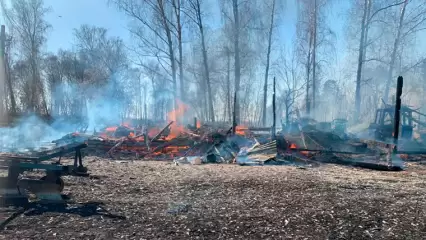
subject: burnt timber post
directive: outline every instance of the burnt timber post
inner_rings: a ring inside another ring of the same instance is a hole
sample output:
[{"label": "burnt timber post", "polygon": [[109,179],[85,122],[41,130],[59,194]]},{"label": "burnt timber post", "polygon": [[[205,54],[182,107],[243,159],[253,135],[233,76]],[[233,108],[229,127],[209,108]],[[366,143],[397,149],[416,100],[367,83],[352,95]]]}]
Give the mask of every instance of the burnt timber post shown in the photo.
[{"label": "burnt timber post", "polygon": [[234,94],[234,102],[233,113],[233,117],[232,132],[234,136],[236,132],[237,122],[237,118],[236,120],[237,115],[236,108],[237,104],[236,106],[237,96],[237,92],[235,89]]},{"label": "burnt timber post", "polygon": [[273,90],[272,99],[273,117],[272,134],[272,138],[273,140],[276,139],[276,101],[276,79],[274,76],[273,83]]},{"label": "burnt timber post", "polygon": [[399,76],[397,80],[396,97],[395,111],[394,118],[394,133],[393,135],[394,145],[393,153],[396,153],[397,151],[398,138],[399,134],[400,117],[401,103],[401,99],[403,84],[403,77],[401,76]]}]

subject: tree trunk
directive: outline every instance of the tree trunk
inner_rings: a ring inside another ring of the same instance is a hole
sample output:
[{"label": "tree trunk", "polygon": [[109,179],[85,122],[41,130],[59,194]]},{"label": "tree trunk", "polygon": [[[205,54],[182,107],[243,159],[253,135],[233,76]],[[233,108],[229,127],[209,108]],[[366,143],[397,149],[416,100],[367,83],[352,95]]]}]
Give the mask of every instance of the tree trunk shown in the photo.
[{"label": "tree trunk", "polygon": [[369,25],[369,20],[371,16],[371,9],[372,1],[374,0],[368,0],[368,6],[366,18],[365,30],[364,37],[364,41],[363,45],[364,49],[363,54],[363,60],[364,62],[366,58],[366,54],[368,45],[368,41]]},{"label": "tree trunk", "polygon": [[368,0],[364,0],[364,9],[362,21],[361,26],[361,34],[359,48],[359,53],[357,71],[356,81],[355,102],[355,109],[354,120],[356,123],[359,119],[361,107],[361,78],[363,62],[364,50],[364,46],[365,36],[364,38],[366,27],[366,20],[368,9],[368,4],[369,6]]},{"label": "tree trunk", "polygon": [[286,126],[287,128],[290,124],[290,105],[291,104],[287,103],[285,105],[286,124]]},{"label": "tree trunk", "polygon": [[275,139],[276,137],[276,80],[274,76],[273,81],[273,96],[272,103],[273,117],[272,134],[272,139]]},{"label": "tree trunk", "polygon": [[241,70],[240,61],[239,37],[240,33],[239,16],[238,4],[238,0],[233,0],[233,4],[234,24],[235,24],[234,31],[234,43],[235,71],[234,69],[235,77],[235,85],[234,110],[235,120],[238,125],[240,122],[240,107],[239,98]]},{"label": "tree trunk", "polygon": [[5,90],[4,85],[5,82],[7,77],[6,78],[5,49],[5,43],[6,39],[5,26],[1,24],[0,41],[0,91],[0,120],[2,123],[7,120],[5,116],[6,110],[5,112],[6,106],[2,103],[5,103],[7,99],[6,96],[3,91]]},{"label": "tree trunk", "polygon": [[202,113],[201,118],[203,121],[207,121],[209,118],[208,101],[208,97],[205,93],[206,88],[207,90],[206,81],[204,81],[205,77],[203,72],[202,80],[199,82],[199,86],[198,93],[199,97],[198,97],[201,104],[200,105],[201,115]]},{"label": "tree trunk", "polygon": [[[177,89],[176,68],[176,64],[172,38],[171,31],[169,25],[169,21],[166,16],[163,0],[157,0],[159,9],[161,15],[161,19],[167,38],[169,57],[171,65],[172,71],[172,78],[174,103],[174,107],[172,107],[176,110],[178,106],[177,100],[177,93],[178,89]],[[172,117],[175,119],[173,120],[177,121],[178,120],[176,115]]]},{"label": "tree trunk", "polygon": [[272,3],[272,8],[270,25],[268,39],[267,57],[265,74],[264,79],[263,99],[262,118],[262,125],[266,127],[266,117],[267,107],[266,109],[267,103],[267,91],[270,62],[270,57],[272,41],[273,26],[274,22],[275,10],[275,0],[273,0]]},{"label": "tree trunk", "polygon": [[227,91],[227,100],[228,116],[228,120],[230,124],[232,122],[232,118],[231,101],[231,89],[230,72],[230,53],[229,48],[226,48],[227,60],[227,85],[226,83]]},{"label": "tree trunk", "polygon": [[11,108],[10,110],[12,114],[15,114],[16,112],[16,102],[13,90],[11,76],[10,65],[9,58],[9,54],[5,54],[5,66],[6,78],[8,87],[9,95],[11,103]]},{"label": "tree trunk", "polygon": [[315,116],[316,98],[317,87],[316,84],[316,57],[317,37],[317,0],[314,0],[314,20],[312,32],[313,36],[313,42],[312,61],[312,104],[312,111],[313,109],[314,113]]},{"label": "tree trunk", "polygon": [[35,56],[36,58],[35,50],[33,50],[32,53],[30,61],[31,67],[31,83],[30,87],[31,91],[29,101],[30,99],[29,110],[32,112],[36,112],[37,106],[37,94],[39,94],[38,89],[37,69],[36,65],[36,61]]},{"label": "tree trunk", "polygon": [[236,132],[236,128],[238,124],[237,122],[236,109],[237,97],[237,93],[238,92],[234,91],[234,106],[233,117],[232,130],[234,135]]},{"label": "tree trunk", "polygon": [[311,33],[310,35],[309,46],[307,59],[306,68],[307,81],[306,84],[306,114],[309,115],[311,115],[310,114],[311,106],[310,108],[311,103],[309,94],[310,86],[310,77],[311,59],[311,50],[313,37]]},{"label": "tree trunk", "polygon": [[203,27],[203,23],[201,15],[201,8],[199,0],[196,0],[196,4],[197,10],[196,8],[198,22],[198,26],[200,31],[202,48],[203,55],[203,59],[205,74],[206,83],[208,92],[208,104],[209,108],[210,120],[215,123],[215,116],[213,103],[213,99],[211,87],[209,70],[208,63],[207,48],[206,50],[204,31]]},{"label": "tree trunk", "polygon": [[184,84],[183,63],[183,58],[182,39],[182,35],[181,14],[181,0],[176,0],[174,1],[173,1],[175,12],[177,24],[177,33],[178,41],[179,61],[179,77],[180,91],[180,95],[182,102],[186,102],[185,101],[186,98],[184,89],[185,84]]},{"label": "tree trunk", "polygon": [[398,24],[397,34],[394,41],[394,45],[393,48],[389,65],[388,74],[385,89],[384,101],[388,101],[389,99],[389,95],[390,85],[392,82],[393,76],[393,69],[395,64],[396,56],[400,43],[401,37],[401,33],[403,25],[405,12],[406,11],[406,7],[408,3],[408,0],[405,0],[404,3],[401,8],[401,12],[399,20],[399,26]]}]

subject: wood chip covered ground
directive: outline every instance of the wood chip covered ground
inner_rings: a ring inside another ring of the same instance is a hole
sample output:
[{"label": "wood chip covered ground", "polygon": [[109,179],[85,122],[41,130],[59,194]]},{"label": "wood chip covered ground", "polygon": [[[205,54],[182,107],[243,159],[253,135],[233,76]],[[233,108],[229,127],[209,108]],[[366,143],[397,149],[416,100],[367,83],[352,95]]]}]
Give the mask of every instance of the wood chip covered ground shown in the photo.
[{"label": "wood chip covered ground", "polygon": [[[178,165],[169,162],[139,161],[114,161],[107,159],[88,157],[86,161],[91,174],[89,178],[69,176],[65,178],[65,191],[70,193],[73,200],[82,203],[92,202],[66,209],[30,209],[9,223],[0,234],[0,239],[268,239],[426,239],[425,213],[426,209],[426,167],[419,163],[411,163],[405,172],[383,172],[326,164],[313,168],[303,168],[291,166],[267,166],[249,167],[226,164]],[[2,221],[14,212],[1,208],[0,217]],[[103,202],[99,206],[95,202]]]}]

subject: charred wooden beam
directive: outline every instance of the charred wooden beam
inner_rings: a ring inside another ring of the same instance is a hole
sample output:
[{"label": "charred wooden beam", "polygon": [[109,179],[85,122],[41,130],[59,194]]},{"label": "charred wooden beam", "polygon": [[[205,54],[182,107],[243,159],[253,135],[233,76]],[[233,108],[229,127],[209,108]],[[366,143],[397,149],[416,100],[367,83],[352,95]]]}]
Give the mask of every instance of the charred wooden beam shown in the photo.
[{"label": "charred wooden beam", "polygon": [[[327,153],[338,154],[357,155],[377,155],[377,153],[371,152],[372,153],[364,152],[355,152],[339,151],[329,150],[313,149],[295,148],[290,148],[286,150],[288,151],[303,152],[312,152]],[[381,153],[378,155],[386,155],[386,153]]]},{"label": "charred wooden beam", "polygon": [[350,165],[356,167],[364,168],[381,171],[402,171],[404,170],[403,167],[399,166],[391,166],[380,164],[365,162],[354,162],[346,160],[339,160],[337,163],[345,164]]},{"label": "charred wooden beam", "polygon": [[403,77],[401,76],[399,76],[397,80],[396,97],[395,111],[394,118],[394,142],[395,146],[393,150],[394,154],[397,150],[398,138],[399,134],[400,118],[401,103],[401,99],[403,84]]},{"label": "charred wooden beam", "polygon": [[168,125],[163,128],[159,133],[152,138],[151,143],[159,138],[163,133],[170,125],[174,123],[174,121],[171,121]]},{"label": "charred wooden beam", "polygon": [[126,139],[126,137],[123,137],[120,141],[111,148],[107,153],[112,159],[113,156],[112,154],[115,150],[116,149],[123,144]]},{"label": "charred wooden beam", "polygon": [[266,131],[270,132],[272,129],[271,127],[249,127],[248,130],[251,131]]}]

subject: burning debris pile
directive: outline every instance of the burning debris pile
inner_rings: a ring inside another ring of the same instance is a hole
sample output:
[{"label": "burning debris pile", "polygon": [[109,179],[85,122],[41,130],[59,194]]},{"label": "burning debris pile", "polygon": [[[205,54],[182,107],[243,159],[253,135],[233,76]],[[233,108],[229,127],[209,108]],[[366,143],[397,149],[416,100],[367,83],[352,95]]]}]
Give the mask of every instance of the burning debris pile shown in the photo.
[{"label": "burning debris pile", "polygon": [[[241,125],[234,128],[229,124],[214,124],[202,123],[195,118],[194,123],[186,125],[188,116],[188,108],[184,103],[179,103],[177,108],[168,114],[167,122],[154,124],[146,122],[135,124],[130,121],[117,125],[108,126],[96,129],[90,133],[84,131],[91,128],[86,127],[82,130],[63,135],[64,129],[60,132],[41,124],[44,128],[31,126],[26,123],[17,128],[9,129],[13,134],[4,133],[0,138],[0,151],[7,154],[18,153],[38,153],[51,149],[55,149],[72,144],[86,144],[87,148],[82,151],[82,155],[94,155],[111,159],[122,158],[157,160],[173,160],[177,163],[236,163],[242,165],[286,164],[302,163],[306,164],[319,163],[339,163],[349,165],[381,164],[387,167],[393,163],[387,158],[390,154],[388,144],[384,147],[377,147],[368,142],[359,140],[346,132],[346,119],[337,119],[330,123],[323,122],[318,123],[314,120],[300,117],[281,132],[277,134],[273,134],[272,128],[254,128]],[[32,132],[31,139],[18,137],[27,132]],[[18,136],[11,140],[9,136]]]},{"label": "burning debris pile", "polygon": [[[168,122],[161,125],[147,126],[133,126],[129,123],[124,123],[119,125],[106,127],[94,132],[91,136],[86,136],[88,147],[84,152],[89,155],[106,156],[110,158],[120,158],[129,157],[139,159],[146,159],[169,160],[177,159],[177,161],[184,162],[193,157],[199,157],[203,162],[216,163],[227,163],[234,162],[241,148],[253,146],[257,142],[271,141],[270,128],[256,129],[250,129],[244,126],[237,126],[234,134],[230,125],[224,124],[203,124],[195,118],[193,124],[186,125],[176,119],[183,119],[188,107],[182,103],[179,103],[178,108],[168,114]],[[75,134],[82,136],[86,134]]]},{"label": "burning debris pile", "polygon": [[87,140],[88,146],[86,150],[87,154],[94,155],[108,156],[113,158],[130,156],[138,158],[168,160],[179,158],[181,162],[190,157],[198,156],[202,158],[203,162],[220,163],[229,163],[234,161],[240,150],[240,148],[252,145],[256,138],[248,128],[238,126],[236,129],[236,135],[232,135],[232,128],[228,126],[216,126],[202,125],[198,122],[193,126],[184,127],[178,123],[172,121],[163,128],[156,127],[135,129],[126,124],[119,126],[106,128],[104,131],[95,134]]}]

